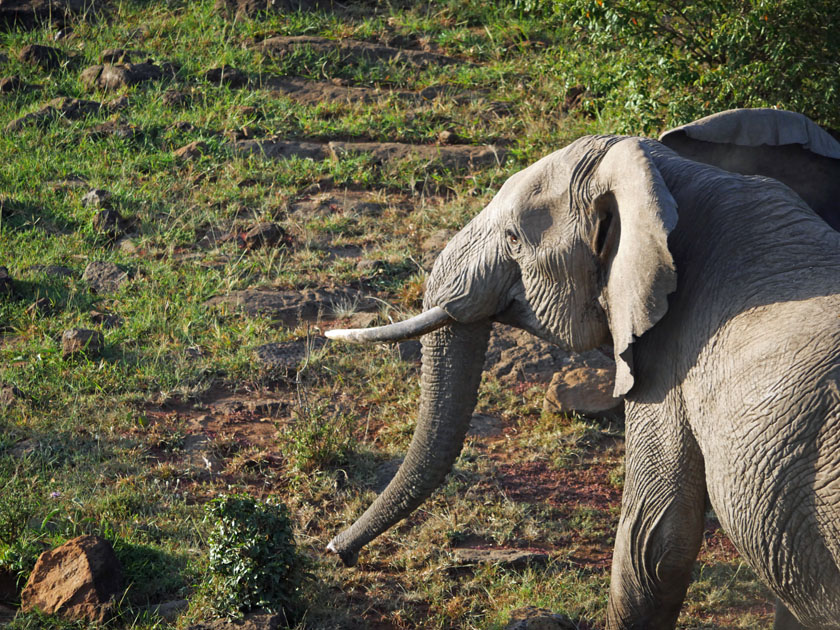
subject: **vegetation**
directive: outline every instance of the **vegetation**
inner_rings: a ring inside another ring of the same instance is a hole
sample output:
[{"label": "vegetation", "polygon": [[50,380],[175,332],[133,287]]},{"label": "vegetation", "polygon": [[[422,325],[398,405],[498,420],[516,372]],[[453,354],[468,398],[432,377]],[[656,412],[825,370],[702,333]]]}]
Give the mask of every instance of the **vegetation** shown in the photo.
[{"label": "vegetation", "polygon": [[[22,584],[41,551],[91,532],[112,540],[130,585],[114,625],[142,629],[189,626],[207,614],[208,592],[236,597],[216,604],[223,611],[300,601],[300,628],[339,627],[352,618],[379,628],[502,628],[514,608],[535,604],[568,615],[585,627],[602,627],[622,476],[622,427],[542,411],[544,384],[484,376],[478,411],[499,421],[499,433],[471,436],[445,485],[419,511],[364,550],[359,569],[346,570],[323,552],[328,540],[366,508],[410,441],[418,396],[418,363],[401,348],[319,344],[326,326],[388,322],[420,308],[428,237],[463,226],[511,173],[584,133],[650,133],[732,105],[782,105],[837,126],[836,8],[831,2],[602,3],[579,0],[516,2],[336,3],[334,8],[228,19],[214,9],[214,0],[119,1],[68,22],[0,30],[0,76],[16,76],[31,89],[0,93],[0,263],[12,277],[13,292],[0,295],[0,568]],[[770,625],[771,601],[709,514],[707,536],[680,625],[698,628],[761,628]],[[270,159],[236,150],[236,142],[256,138],[327,142],[332,140],[493,146],[499,159],[471,169],[422,158],[381,160],[365,153],[323,158]],[[254,45],[272,36],[301,34],[352,39],[451,56],[458,62],[414,65],[404,57],[380,61],[307,47],[272,56]],[[326,289],[353,291],[347,299],[297,320],[207,301],[245,290],[267,290],[295,296]],[[114,47],[143,53],[137,58],[172,69],[158,78],[115,89],[90,88],[80,76]],[[546,567],[463,566],[456,551],[463,547],[540,549],[550,556]],[[79,117],[57,115],[13,129],[6,126],[61,96],[104,103]],[[82,273],[93,260],[115,263],[128,279],[114,292],[92,292]],[[365,98],[301,99],[276,81],[291,78],[333,88],[367,90]],[[61,333],[75,327],[98,330],[105,340],[101,352],[63,354]],[[27,44],[51,45],[63,53],[56,67],[40,67],[17,58]],[[272,246],[246,246],[243,234],[264,221],[278,224],[286,236]],[[301,361],[268,365],[255,352],[268,342],[301,351]],[[312,580],[284,582],[295,553],[309,558]],[[28,613],[11,622],[12,629],[60,627],[54,618]],[[174,621],[164,621],[153,606],[184,598],[193,604]],[[97,215],[106,205],[123,219],[125,236],[101,229]],[[206,73],[224,66],[239,69],[246,80],[233,85]],[[99,206],[84,199],[91,189],[105,189],[111,198]],[[178,157],[176,150],[196,141],[193,157]]]}]

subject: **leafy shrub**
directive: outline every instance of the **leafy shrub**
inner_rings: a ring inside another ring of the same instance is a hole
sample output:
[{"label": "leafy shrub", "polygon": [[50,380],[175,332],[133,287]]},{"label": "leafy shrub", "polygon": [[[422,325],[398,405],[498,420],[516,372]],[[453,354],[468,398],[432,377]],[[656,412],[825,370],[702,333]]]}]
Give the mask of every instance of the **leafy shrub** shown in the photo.
[{"label": "leafy shrub", "polygon": [[313,405],[304,401],[297,410],[293,411],[294,419],[284,431],[284,436],[287,441],[287,450],[292,466],[298,470],[309,471],[344,462],[356,443],[355,432],[358,423],[354,417],[331,408],[328,404],[320,402]]},{"label": "leafy shrub", "polygon": [[[606,96],[606,109],[627,127],[641,126],[646,130],[684,122],[717,111],[737,107],[775,106],[800,112],[828,126],[840,127],[840,28],[840,4],[834,0],[717,0],[709,2],[689,2],[682,0],[552,0],[553,14],[577,33],[577,40],[602,60],[602,67],[590,88]],[[525,1],[523,8],[533,8]]]},{"label": "leafy shrub", "polygon": [[210,601],[218,613],[227,616],[235,616],[253,609],[260,608],[285,615],[288,623],[292,623],[300,615],[302,604],[300,596],[306,573],[302,558],[297,552],[287,508],[280,502],[260,502],[246,495],[217,497],[206,505],[206,517],[217,521],[209,537],[209,568],[211,575],[208,585]]}]

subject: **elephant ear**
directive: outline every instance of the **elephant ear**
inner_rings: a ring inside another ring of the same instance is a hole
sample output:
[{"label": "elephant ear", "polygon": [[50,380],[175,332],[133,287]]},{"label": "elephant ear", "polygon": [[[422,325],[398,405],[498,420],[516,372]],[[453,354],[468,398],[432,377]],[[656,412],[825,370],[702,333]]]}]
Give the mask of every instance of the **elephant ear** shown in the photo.
[{"label": "elephant ear", "polygon": [[642,140],[629,137],[613,145],[605,154],[593,177],[596,195],[594,206],[598,214],[609,219],[608,234],[598,237],[598,249],[606,269],[606,280],[599,301],[606,312],[613,339],[616,367],[615,397],[626,394],[633,385],[632,345],[635,339],[647,331],[664,316],[668,308],[667,296],[676,289],[677,276],[666,238],[677,222],[677,205]]}]

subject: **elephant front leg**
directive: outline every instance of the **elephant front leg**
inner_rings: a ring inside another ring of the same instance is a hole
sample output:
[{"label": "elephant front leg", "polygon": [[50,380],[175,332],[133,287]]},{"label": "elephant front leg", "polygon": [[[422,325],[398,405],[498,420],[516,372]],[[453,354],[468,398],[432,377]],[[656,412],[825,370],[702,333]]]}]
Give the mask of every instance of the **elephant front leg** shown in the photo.
[{"label": "elephant front leg", "polygon": [[628,414],[627,431],[626,475],[621,517],[614,551],[607,621],[607,630],[655,630],[674,629],[690,578],[693,565],[700,548],[704,526],[705,500],[705,485],[703,461],[699,449],[689,431],[671,419],[659,421],[639,409]]}]

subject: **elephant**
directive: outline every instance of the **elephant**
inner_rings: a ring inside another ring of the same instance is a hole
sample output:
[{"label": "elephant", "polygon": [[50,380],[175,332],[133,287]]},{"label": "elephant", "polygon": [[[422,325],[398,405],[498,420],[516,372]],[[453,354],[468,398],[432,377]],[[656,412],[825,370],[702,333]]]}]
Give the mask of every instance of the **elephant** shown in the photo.
[{"label": "elephant", "polygon": [[327,545],[348,567],[356,564],[360,548],[416,509],[442,482],[460,452],[475,404],[491,322],[500,321],[577,352],[612,343],[616,367],[614,394],[625,396],[625,483],[613,557],[606,628],[674,629],[702,540],[707,501],[712,506],[736,549],[777,598],[776,629],[840,629],[840,235],[788,186],[773,178],[732,172],[688,158],[652,138],[603,135],[582,137],[510,177],[489,204],[452,238],[435,263],[427,281],[422,315],[380,328],[327,331],[330,338],[355,342],[385,342],[420,336],[423,347],[419,419],[405,459],[393,480],[360,518]]}]

